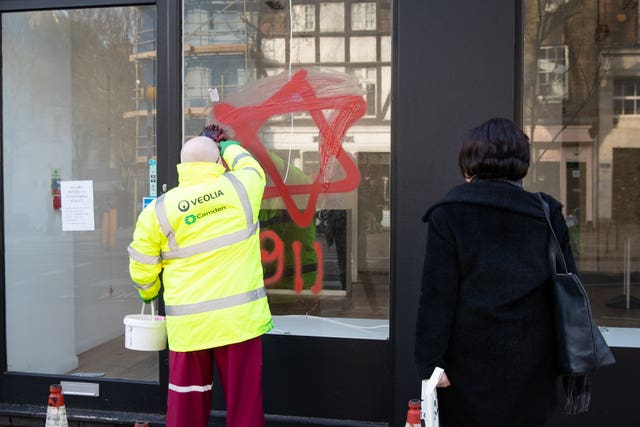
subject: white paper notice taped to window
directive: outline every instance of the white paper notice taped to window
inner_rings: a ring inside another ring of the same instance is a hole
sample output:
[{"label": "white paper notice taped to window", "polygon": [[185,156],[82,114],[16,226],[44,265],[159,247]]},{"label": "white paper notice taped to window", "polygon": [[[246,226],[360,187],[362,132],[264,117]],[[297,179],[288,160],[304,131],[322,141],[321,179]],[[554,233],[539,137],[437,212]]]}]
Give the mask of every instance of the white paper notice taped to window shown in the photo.
[{"label": "white paper notice taped to window", "polygon": [[87,180],[85,181],[61,181],[61,205],[62,231],[90,231],[95,230],[93,198],[93,181]]},{"label": "white paper notice taped to window", "polygon": [[430,378],[422,381],[421,400],[422,398],[421,413],[421,418],[425,423],[425,427],[439,427],[439,414],[438,407],[437,390],[436,386],[444,372],[443,368],[436,367],[433,372]]},{"label": "white paper notice taped to window", "polygon": [[211,101],[212,102],[219,102],[220,100],[219,94],[217,88],[209,88],[208,91]]}]

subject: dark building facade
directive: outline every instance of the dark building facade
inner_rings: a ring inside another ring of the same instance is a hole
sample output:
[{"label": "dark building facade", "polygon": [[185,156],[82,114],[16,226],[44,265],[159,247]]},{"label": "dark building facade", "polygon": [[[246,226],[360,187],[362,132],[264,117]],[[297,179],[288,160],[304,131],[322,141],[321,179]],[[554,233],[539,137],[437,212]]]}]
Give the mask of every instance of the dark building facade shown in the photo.
[{"label": "dark building facade", "polygon": [[[568,419],[558,414],[551,426],[633,426],[634,364],[640,344],[634,287],[638,269],[637,168],[640,58],[638,2],[551,0],[437,2],[378,0],[160,0],[154,1],[58,0],[0,0],[2,35],[2,107],[3,253],[0,282],[3,311],[0,338],[0,425],[41,425],[50,383],[62,383],[70,420],[81,425],[130,425],[141,418],[162,426],[168,380],[167,351],[141,352],[125,349],[123,316],[140,311],[140,302],[128,277],[127,248],[137,215],[147,202],[176,184],[180,145],[215,117],[264,164],[269,179],[260,215],[263,268],[275,329],[263,337],[265,410],[268,426],[404,426],[408,400],[419,397],[420,385],[413,364],[413,339],[426,230],[420,219],[426,208],[460,180],[456,158],[465,130],[497,115],[518,121],[532,138],[532,167],[524,185],[530,190],[549,192],[564,203],[577,260],[592,299],[594,313],[619,362],[595,376],[591,413]],[[224,425],[224,403],[216,377],[211,425]]]}]

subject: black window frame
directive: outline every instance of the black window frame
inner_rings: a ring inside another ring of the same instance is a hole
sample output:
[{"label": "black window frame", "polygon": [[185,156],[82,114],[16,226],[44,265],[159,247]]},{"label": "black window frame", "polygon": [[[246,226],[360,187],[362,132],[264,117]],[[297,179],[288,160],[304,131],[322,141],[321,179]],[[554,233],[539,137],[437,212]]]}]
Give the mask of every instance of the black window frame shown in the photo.
[{"label": "black window frame", "polygon": [[[295,425],[310,417],[320,419],[360,419],[382,423],[395,417],[392,350],[395,346],[393,324],[393,299],[391,302],[389,340],[374,340],[268,335],[263,338],[263,379],[267,420]],[[157,79],[157,126],[158,190],[177,186],[177,165],[183,137],[182,130],[183,98],[182,91],[182,0],[0,0],[0,13],[69,9],[151,5],[156,7]],[[97,414],[97,420],[117,413],[126,419],[126,414],[151,414],[159,423],[165,410],[168,381],[168,350],[159,352],[159,382],[153,383],[124,379],[92,378],[84,382],[99,383],[100,397],[64,396],[68,413]],[[7,372],[6,334],[7,322],[5,310],[0,309],[0,414],[35,415],[45,412],[49,386],[62,380],[81,382],[79,378],[65,375]],[[214,393],[212,411],[214,419],[223,417],[224,400],[222,393]],[[4,257],[0,257],[0,305],[6,306]],[[0,229],[0,251],[4,252],[4,233]],[[395,20],[398,1],[392,0],[391,6]],[[214,388],[220,391],[219,376],[215,375]],[[397,285],[391,278],[391,299]],[[392,51],[391,67],[394,80],[394,55]],[[0,224],[4,224],[4,212],[0,209]],[[392,38],[398,27],[392,24]],[[352,406],[355,398],[360,401],[357,407]],[[388,99],[385,110],[394,102]],[[311,0],[297,0],[297,5]],[[347,7],[352,0],[344,0]],[[392,140],[396,139],[392,127]]]},{"label": "black window frame", "polygon": [[[180,0],[121,0],[117,1],[97,0],[0,0],[0,14],[19,12],[70,9],[139,6],[155,6],[157,19],[156,27],[158,96],[157,105],[157,132],[159,169],[158,174],[159,189],[164,184],[171,188],[177,182],[176,163],[178,158],[181,136],[181,120],[170,120],[171,112],[181,111],[181,86],[169,83],[176,80],[181,81],[181,31],[175,31],[182,26],[182,6]],[[158,352],[159,364],[159,379],[157,383],[153,383],[130,380],[93,378],[86,380],[73,376],[14,372],[7,372],[6,313],[3,308],[0,312],[0,402],[1,406],[46,404],[49,385],[63,381],[99,383],[99,397],[65,396],[66,406],[76,409],[124,411],[142,413],[160,413],[166,411],[166,393],[168,381],[168,350]],[[6,307],[4,255],[0,261],[0,307]],[[0,228],[0,251],[4,254],[4,231]],[[4,224],[4,210],[0,208],[0,223]]]}]

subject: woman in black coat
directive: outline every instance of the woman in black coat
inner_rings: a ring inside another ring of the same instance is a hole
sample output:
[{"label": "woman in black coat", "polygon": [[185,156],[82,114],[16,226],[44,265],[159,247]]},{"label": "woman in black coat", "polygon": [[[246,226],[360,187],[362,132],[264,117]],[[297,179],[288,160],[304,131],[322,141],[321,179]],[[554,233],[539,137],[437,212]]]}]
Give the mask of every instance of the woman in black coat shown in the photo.
[{"label": "woman in black coat", "polygon": [[[415,359],[420,379],[429,378],[435,366],[445,369],[438,390],[440,419],[443,426],[498,427],[542,427],[549,418],[557,403],[554,335],[549,266],[547,255],[548,226],[538,196],[523,189],[521,181],[528,171],[530,149],[527,136],[511,120],[492,119],[468,132],[459,156],[460,169],[468,183],[457,186],[427,211],[423,218],[428,224],[427,246],[416,332]],[[561,204],[550,196],[543,195],[550,207],[552,223],[562,247],[570,271],[577,272],[571,252],[568,230],[561,212]]]}]

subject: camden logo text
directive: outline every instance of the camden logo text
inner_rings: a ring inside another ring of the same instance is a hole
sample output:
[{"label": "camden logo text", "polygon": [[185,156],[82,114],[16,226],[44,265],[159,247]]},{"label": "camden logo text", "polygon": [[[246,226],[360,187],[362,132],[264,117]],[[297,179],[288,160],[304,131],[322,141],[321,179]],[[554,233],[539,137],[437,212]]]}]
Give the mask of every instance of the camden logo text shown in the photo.
[{"label": "camden logo text", "polygon": [[197,220],[198,219],[220,212],[226,209],[226,207],[224,206],[220,206],[206,212],[194,214],[190,214],[185,217],[185,223],[188,225],[194,224]]},{"label": "camden logo text", "polygon": [[182,212],[188,211],[191,206],[195,206],[215,199],[225,194],[220,190],[218,190],[192,199],[186,200],[181,200],[178,204],[178,209]]}]

